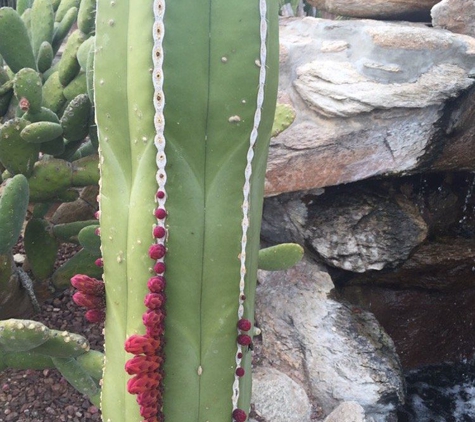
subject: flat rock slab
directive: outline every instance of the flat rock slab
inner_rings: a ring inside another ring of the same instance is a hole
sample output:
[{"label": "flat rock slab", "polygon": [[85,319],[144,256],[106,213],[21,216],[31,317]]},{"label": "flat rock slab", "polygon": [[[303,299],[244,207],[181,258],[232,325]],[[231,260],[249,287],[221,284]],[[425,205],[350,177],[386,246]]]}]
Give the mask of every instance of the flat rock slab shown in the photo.
[{"label": "flat rock slab", "polygon": [[[456,160],[446,162],[443,151],[472,129],[475,124],[466,111],[462,128],[456,116],[452,117],[447,105],[475,83],[471,73],[475,65],[475,39],[418,24],[381,22],[368,20],[332,21],[307,17],[303,19],[290,18],[281,20],[280,85],[280,102],[290,104],[296,111],[296,118],[291,126],[272,140],[267,171],[266,192],[268,196],[290,191],[303,190],[351,182],[377,175],[408,173],[437,160],[438,170],[451,168]],[[475,151],[471,151],[462,158],[465,167],[475,166]],[[456,126],[447,137],[449,125]]]},{"label": "flat rock slab", "polygon": [[475,1],[471,0],[443,0],[434,6],[431,11],[432,21],[433,26],[437,28],[444,28],[456,33],[463,34],[475,37]]},{"label": "flat rock slab", "polygon": [[307,3],[322,10],[338,15],[361,18],[386,19],[423,20],[427,20],[431,7],[436,4],[439,0],[307,0]]}]

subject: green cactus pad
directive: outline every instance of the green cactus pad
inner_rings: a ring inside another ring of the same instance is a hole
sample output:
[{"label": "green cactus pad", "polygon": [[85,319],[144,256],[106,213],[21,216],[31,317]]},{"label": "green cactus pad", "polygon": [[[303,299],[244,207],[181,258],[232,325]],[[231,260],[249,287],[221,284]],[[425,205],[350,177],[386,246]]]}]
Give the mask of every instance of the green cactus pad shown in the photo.
[{"label": "green cactus pad", "polygon": [[34,143],[41,143],[53,141],[57,138],[63,134],[63,128],[60,123],[56,123],[45,121],[40,122],[32,123],[28,125],[24,128],[20,134],[23,139],[27,142]]},{"label": "green cactus pad", "polygon": [[44,159],[37,162],[29,179],[30,193],[30,199],[34,202],[38,201],[43,202],[46,200],[55,198],[59,191],[65,190],[67,188],[71,185],[72,171],[72,167],[70,163],[64,160],[58,159]]},{"label": "green cactus pad", "polygon": [[54,58],[54,54],[52,46],[50,42],[44,41],[40,46],[38,51],[37,58],[37,66],[40,73],[44,73],[51,67]]},{"label": "green cactus pad", "polygon": [[11,319],[0,321],[0,346],[7,351],[16,352],[29,351],[45,342],[49,337],[49,329],[41,323],[30,320],[24,320]]},{"label": "green cactus pad", "polygon": [[85,249],[94,254],[99,255],[101,254],[100,247],[101,246],[100,237],[95,233],[99,225],[92,225],[94,226],[89,226],[82,229],[79,233],[78,238],[80,243]]},{"label": "green cactus pad", "polygon": [[56,22],[61,22],[69,11],[73,8],[79,8],[80,2],[82,0],[61,0],[56,12],[55,19]]},{"label": "green cactus pad", "polygon": [[71,188],[73,189],[67,189],[63,191],[58,192],[56,196],[55,195],[55,200],[59,202],[72,202],[76,201],[79,197],[79,192],[75,189]]},{"label": "green cactus pad", "polygon": [[89,129],[89,119],[92,105],[87,94],[80,94],[72,100],[66,108],[61,119],[61,124],[64,130],[64,137],[70,142],[74,142],[82,140],[88,135]]},{"label": "green cactus pad", "polygon": [[22,19],[16,10],[8,7],[0,8],[0,54],[13,72],[16,73],[23,68],[31,68],[36,69],[36,62],[30,42],[27,29]]},{"label": "green cactus pad", "polygon": [[83,354],[79,355],[76,359],[81,366],[94,380],[99,381],[102,377],[103,368],[104,360],[104,354],[98,351],[93,350],[89,350],[89,351]]},{"label": "green cactus pad", "polygon": [[54,23],[54,12],[51,0],[35,0],[32,7],[31,14],[31,42],[34,55],[38,57],[41,45],[45,42],[51,44],[53,39]]},{"label": "green cactus pad", "polygon": [[284,244],[281,244],[260,250],[259,253],[258,268],[267,271],[277,271],[289,269],[298,263],[302,259],[304,252],[303,248],[300,245],[292,243],[288,243]]},{"label": "green cactus pad", "polygon": [[8,111],[13,95],[13,90],[9,90],[11,91],[8,91],[2,95],[0,95],[0,117],[4,116]]},{"label": "green cactus pad", "polygon": [[[57,53],[63,41],[66,37],[71,29],[73,25],[76,21],[78,12],[78,7],[71,7],[66,13],[60,22],[55,29],[53,36],[53,40],[52,44],[54,53]],[[59,16],[56,14],[56,18]]]},{"label": "green cactus pad", "polygon": [[61,0],[52,0],[53,10],[54,8],[55,14],[61,2]]},{"label": "green cactus pad", "polygon": [[96,0],[82,0],[79,8],[77,21],[78,27],[82,32],[89,35],[93,33],[95,28],[95,20],[96,4]]},{"label": "green cactus pad", "polygon": [[16,118],[6,122],[2,127],[0,131],[0,161],[7,170],[13,174],[23,174],[28,176],[32,173],[35,163],[38,159],[39,155],[39,145],[25,142],[20,135],[21,131],[27,126],[29,122],[22,119]]},{"label": "green cactus pad", "polygon": [[272,131],[272,136],[276,136],[287,128],[292,124],[296,117],[296,113],[294,109],[291,105],[287,104],[282,104],[277,104]]},{"label": "green cactus pad", "polygon": [[47,142],[40,144],[40,150],[42,153],[57,157],[63,154],[65,150],[65,144],[64,140],[62,136],[59,137],[49,142]]},{"label": "green cactus pad", "polygon": [[96,37],[92,36],[89,38],[79,47],[77,55],[78,61],[82,70],[85,71],[87,67],[88,54],[89,54],[90,49],[94,47],[95,42],[95,38]]},{"label": "green cactus pad", "polygon": [[72,101],[76,97],[81,94],[87,93],[87,89],[86,72],[80,72],[64,89],[63,93],[67,100]]},{"label": "green cactus pad", "polygon": [[44,107],[49,109],[58,115],[66,103],[66,99],[63,93],[63,86],[59,79],[59,72],[57,71],[50,75],[50,76],[46,81],[43,86],[43,102],[42,104]]},{"label": "green cactus pad", "polygon": [[97,384],[91,377],[74,358],[58,358],[52,357],[53,363],[67,381],[80,392],[88,396],[95,396],[99,389]]},{"label": "green cactus pad", "polygon": [[59,79],[63,87],[66,86],[76,77],[80,70],[80,66],[77,57],[77,52],[81,44],[87,39],[87,35],[83,34],[81,31],[77,30],[71,34],[68,39],[58,68],[59,74]]},{"label": "green cactus pad", "polygon": [[87,186],[99,183],[99,157],[96,155],[90,155],[72,162],[72,167],[73,171],[72,176],[72,186]]},{"label": "green cactus pad", "polygon": [[57,241],[51,234],[50,225],[46,220],[33,218],[26,225],[24,237],[24,243],[26,255],[30,266],[35,278],[40,280],[44,280],[49,277],[53,273],[59,245]]},{"label": "green cactus pad", "polygon": [[1,85],[0,86],[0,96],[5,94],[8,93],[13,90],[13,81],[11,80],[7,80]]},{"label": "green cactus pad", "polygon": [[31,8],[33,3],[33,0],[17,0],[16,10],[20,16],[24,13],[26,9]]},{"label": "green cactus pad", "polygon": [[23,115],[23,118],[28,121],[33,123],[34,122],[43,122],[43,121],[56,123],[60,123],[60,121],[56,113],[45,107],[42,107],[39,112],[35,113],[33,113],[29,111]]},{"label": "green cactus pad", "polygon": [[68,223],[58,224],[54,225],[52,229],[54,236],[62,242],[75,243],[79,243],[78,236],[79,232],[85,227],[92,225],[97,224],[97,220],[87,220],[83,221],[79,221]]},{"label": "green cactus pad", "polygon": [[80,147],[79,147],[71,158],[72,161],[85,157],[92,155],[97,155],[97,147],[94,146],[90,140],[87,141],[83,143],[82,143]]},{"label": "green cactus pad", "polygon": [[44,218],[47,213],[51,207],[52,203],[38,203],[36,204],[35,204],[33,209],[32,216],[34,218]]},{"label": "green cactus pad", "polygon": [[16,97],[19,101],[23,98],[27,99],[29,103],[29,110],[33,113],[39,112],[41,110],[42,102],[42,80],[40,74],[35,70],[28,68],[23,68],[15,75],[14,82],[14,92]]},{"label": "green cactus pad", "polygon": [[0,192],[0,225],[1,229],[0,234],[0,255],[9,253],[16,243],[21,232],[26,215],[29,199],[29,187],[26,177],[20,174],[8,180],[2,186]]},{"label": "green cactus pad", "polygon": [[66,331],[53,330],[49,329],[49,338],[39,346],[31,350],[32,352],[58,358],[71,358],[79,356],[89,351],[90,347],[87,339],[80,335]]},{"label": "green cactus pad", "polygon": [[83,249],[77,253],[65,263],[58,268],[54,273],[52,277],[52,281],[55,287],[59,289],[69,288],[70,284],[70,278],[77,274],[85,274],[92,277],[101,278],[102,274],[102,268],[98,267],[94,262],[101,256],[99,255],[90,253],[89,251]]},{"label": "green cactus pad", "polygon": [[2,359],[5,365],[4,367],[19,370],[23,370],[30,369],[37,370],[50,369],[55,368],[55,366],[51,358],[51,357],[44,355],[35,353],[30,351],[18,352],[19,351],[11,352],[7,352],[0,350],[0,363]]}]

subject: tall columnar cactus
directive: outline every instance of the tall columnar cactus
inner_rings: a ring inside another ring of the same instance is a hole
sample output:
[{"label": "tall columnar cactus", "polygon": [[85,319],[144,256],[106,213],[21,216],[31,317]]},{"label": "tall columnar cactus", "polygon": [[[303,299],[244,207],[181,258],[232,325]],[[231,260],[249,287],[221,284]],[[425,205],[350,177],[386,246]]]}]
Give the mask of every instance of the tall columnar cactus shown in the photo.
[{"label": "tall columnar cactus", "polygon": [[95,73],[95,100],[101,158],[100,224],[107,304],[105,331],[106,360],[103,377],[102,404],[103,420],[113,422],[158,421],[164,419],[173,422],[246,420],[250,401],[251,379],[251,350],[260,222],[266,159],[275,106],[278,68],[277,17],[277,0],[185,0],[181,1],[151,0],[99,0],[97,9]]}]

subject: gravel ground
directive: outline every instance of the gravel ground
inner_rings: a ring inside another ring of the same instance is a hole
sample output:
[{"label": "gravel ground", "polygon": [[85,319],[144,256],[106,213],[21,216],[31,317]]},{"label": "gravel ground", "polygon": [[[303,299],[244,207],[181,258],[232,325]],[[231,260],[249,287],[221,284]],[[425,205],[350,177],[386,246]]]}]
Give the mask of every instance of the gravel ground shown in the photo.
[{"label": "gravel ground", "polygon": [[[85,421],[101,421],[99,410],[89,402],[88,398],[78,392],[54,369],[46,369],[42,371],[34,370],[27,370],[23,371],[11,370],[0,372],[0,422],[43,422],[66,421],[80,422]],[[35,315],[35,319],[54,329],[65,330],[81,334],[89,340],[92,349],[101,350],[103,344],[102,327],[96,324],[89,324],[83,317],[84,312],[71,301],[72,290],[68,290],[59,297],[48,301],[43,305],[41,314]]]},{"label": "gravel ground", "polygon": [[[44,422],[69,421],[78,422],[101,421],[100,410],[91,404],[87,397],[81,394],[70,385],[60,374],[56,369],[47,369],[43,370],[8,370],[0,372],[0,422]],[[88,323],[84,317],[84,311],[72,302],[71,296],[74,292],[74,288],[63,292],[59,296],[46,301],[42,306],[41,312],[34,316],[34,320],[44,323],[47,327],[60,330],[65,330],[80,334],[89,340],[91,349],[103,351],[102,325]],[[74,245],[62,245],[57,262],[58,267],[79,248]],[[23,253],[21,239],[14,253]]]}]

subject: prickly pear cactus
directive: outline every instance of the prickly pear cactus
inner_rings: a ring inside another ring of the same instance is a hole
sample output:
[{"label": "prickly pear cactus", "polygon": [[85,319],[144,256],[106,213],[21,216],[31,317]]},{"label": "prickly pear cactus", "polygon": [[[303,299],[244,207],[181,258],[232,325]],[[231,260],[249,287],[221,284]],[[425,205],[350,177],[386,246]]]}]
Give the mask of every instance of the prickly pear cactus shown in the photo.
[{"label": "prickly pear cactus", "polygon": [[106,354],[101,405],[104,421],[119,422],[151,421],[188,422],[242,422],[247,420],[251,389],[251,350],[263,185],[268,145],[275,107],[278,67],[277,17],[278,5],[276,0],[152,1],[113,0],[97,2],[95,77],[95,100],[101,158],[100,224],[107,306],[105,329]]}]

